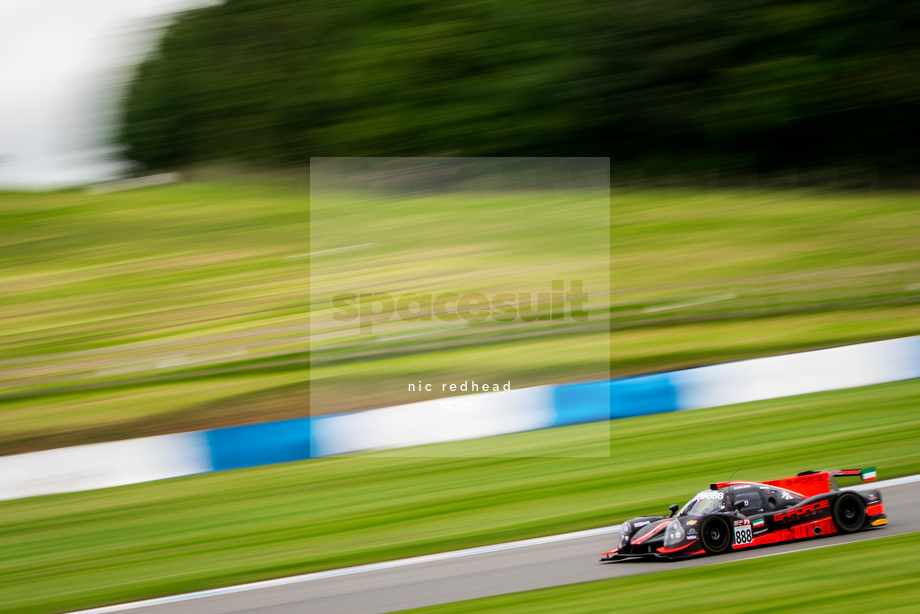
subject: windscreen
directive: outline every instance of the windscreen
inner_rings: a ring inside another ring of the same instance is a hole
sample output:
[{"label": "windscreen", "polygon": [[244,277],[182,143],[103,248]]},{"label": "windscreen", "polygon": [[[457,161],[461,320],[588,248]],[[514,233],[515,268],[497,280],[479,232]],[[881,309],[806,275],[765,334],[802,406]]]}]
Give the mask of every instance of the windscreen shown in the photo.
[{"label": "windscreen", "polygon": [[720,491],[706,490],[700,492],[685,505],[680,515],[701,515],[724,510],[724,504],[723,500],[724,494]]}]

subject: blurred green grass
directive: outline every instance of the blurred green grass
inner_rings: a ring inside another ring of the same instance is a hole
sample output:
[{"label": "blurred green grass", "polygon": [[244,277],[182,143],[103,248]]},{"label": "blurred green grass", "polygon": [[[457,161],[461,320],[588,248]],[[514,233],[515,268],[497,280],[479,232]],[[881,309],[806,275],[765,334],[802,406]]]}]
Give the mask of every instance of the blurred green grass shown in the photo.
[{"label": "blurred green grass", "polygon": [[[302,187],[277,182],[215,181],[100,195],[73,192],[0,193],[0,245],[3,255],[0,345],[0,454],[406,403],[405,378],[443,383],[467,379],[490,380],[500,371],[518,387],[582,380],[603,372],[618,377],[920,333],[920,224],[915,193],[828,193],[801,191],[656,189],[615,191],[611,197],[610,252],[578,266],[598,271],[611,267],[609,308],[590,331],[556,325],[499,326],[491,322],[414,337],[397,322],[363,337],[336,331],[328,338],[313,338],[313,355],[307,353],[308,314],[324,307],[307,296],[308,253],[376,240],[376,248],[324,256],[321,266],[408,291],[437,288],[445,270],[466,271],[469,284],[500,284],[503,268],[540,274],[540,260],[579,255],[577,243],[597,242],[596,207],[565,191],[548,200],[545,218],[516,216],[509,195],[481,195],[467,223],[439,224],[430,197],[394,202],[383,213],[372,207],[344,213],[334,200],[310,210],[309,193]],[[502,234],[518,228],[534,233],[533,249],[501,254],[501,262],[489,262],[489,251],[465,249],[461,238],[481,236],[499,247]],[[375,269],[375,255],[406,256],[403,267]],[[310,237],[309,216],[328,230]],[[311,359],[313,381],[323,381],[323,390],[309,389]],[[554,232],[574,242],[554,241]]]},{"label": "blurred green grass", "polygon": [[791,613],[834,612],[838,614],[860,614],[867,611],[879,610],[889,613],[914,613],[920,598],[920,584],[916,580],[920,570],[920,559],[915,555],[920,543],[920,533],[874,540],[721,565],[662,571],[643,576],[570,585],[403,611],[414,614],[455,614],[473,612],[485,614],[532,613],[600,614],[610,612],[614,602],[616,610],[639,614],[686,611],[707,604],[730,603],[730,611],[737,614],[779,611]]},{"label": "blurred green grass", "polygon": [[[920,472],[920,417],[916,410],[920,379],[903,382],[717,408],[665,414],[411,449],[412,458],[394,458],[396,450],[238,470],[95,491],[0,502],[0,611],[42,614],[313,571],[609,525],[639,514],[663,512],[670,503],[681,503],[710,482],[726,478],[739,468],[737,479],[770,479],[809,469],[877,465],[881,479]],[[602,445],[610,437],[610,458],[554,458]]]}]

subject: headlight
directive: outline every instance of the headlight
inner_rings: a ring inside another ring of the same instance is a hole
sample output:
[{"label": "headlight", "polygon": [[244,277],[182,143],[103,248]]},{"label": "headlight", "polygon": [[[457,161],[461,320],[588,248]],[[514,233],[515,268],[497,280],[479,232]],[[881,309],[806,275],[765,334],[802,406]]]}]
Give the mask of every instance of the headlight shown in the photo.
[{"label": "headlight", "polygon": [[686,536],[685,532],[679,520],[675,520],[667,527],[664,540],[664,548],[672,547],[678,544],[684,540]]},{"label": "headlight", "polygon": [[628,543],[630,534],[632,528],[629,522],[624,522],[621,527],[619,537],[619,547],[622,548]]}]

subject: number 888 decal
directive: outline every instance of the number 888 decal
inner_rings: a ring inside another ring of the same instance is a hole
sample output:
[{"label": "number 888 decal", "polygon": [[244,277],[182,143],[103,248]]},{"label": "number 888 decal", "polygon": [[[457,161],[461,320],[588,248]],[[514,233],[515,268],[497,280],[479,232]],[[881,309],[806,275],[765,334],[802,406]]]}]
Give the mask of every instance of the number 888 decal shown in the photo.
[{"label": "number 888 decal", "polygon": [[753,542],[753,535],[751,523],[750,519],[734,520],[734,543],[738,545],[745,545]]}]

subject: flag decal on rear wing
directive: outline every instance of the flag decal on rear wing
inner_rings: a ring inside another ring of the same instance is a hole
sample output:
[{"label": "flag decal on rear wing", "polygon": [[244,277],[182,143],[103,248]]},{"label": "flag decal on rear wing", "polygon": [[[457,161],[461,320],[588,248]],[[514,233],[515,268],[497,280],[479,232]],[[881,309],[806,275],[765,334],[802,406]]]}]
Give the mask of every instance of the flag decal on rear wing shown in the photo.
[{"label": "flag decal on rear wing", "polygon": [[863,482],[869,482],[876,481],[877,477],[876,467],[868,467],[870,468],[841,470],[831,472],[833,477],[848,476],[859,476]]}]

